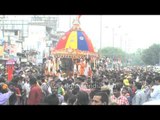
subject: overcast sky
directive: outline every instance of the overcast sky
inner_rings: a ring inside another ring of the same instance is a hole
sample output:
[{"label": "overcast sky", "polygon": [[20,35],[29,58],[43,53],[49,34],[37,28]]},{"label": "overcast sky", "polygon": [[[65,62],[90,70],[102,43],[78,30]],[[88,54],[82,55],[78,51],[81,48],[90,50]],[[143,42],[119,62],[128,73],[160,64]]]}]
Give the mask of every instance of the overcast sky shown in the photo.
[{"label": "overcast sky", "polygon": [[[82,15],[80,19],[81,25],[82,30],[86,32],[86,33],[92,41],[93,45],[96,49],[100,49],[100,38],[101,40],[101,48],[111,46],[118,47],[128,52],[134,52],[139,48],[146,48],[153,44],[154,43],[160,43],[160,15],[102,15],[100,18],[100,15]],[[76,15],[72,16],[68,15],[69,16],[60,16],[59,29],[60,30],[68,31],[70,27],[70,21],[72,21],[72,19],[76,17]],[[100,30],[100,22],[102,17],[101,33]]]},{"label": "overcast sky", "polygon": [[[100,40],[101,42],[101,48],[107,47],[109,46],[122,48],[124,50],[128,52],[134,52],[139,48],[146,48],[150,46],[154,43],[160,43],[160,15],[101,15],[103,16],[97,15],[82,15],[80,19],[81,25],[82,30],[85,32],[92,41],[93,45],[96,49],[100,49]],[[78,15],[57,15],[55,16],[60,18],[59,25],[59,29],[57,30],[67,31],[71,28],[72,24],[71,25],[72,20]],[[10,16],[10,19],[29,19],[30,15],[17,16],[13,15],[15,16]],[[101,19],[102,17],[102,23],[101,21],[100,23]]]}]

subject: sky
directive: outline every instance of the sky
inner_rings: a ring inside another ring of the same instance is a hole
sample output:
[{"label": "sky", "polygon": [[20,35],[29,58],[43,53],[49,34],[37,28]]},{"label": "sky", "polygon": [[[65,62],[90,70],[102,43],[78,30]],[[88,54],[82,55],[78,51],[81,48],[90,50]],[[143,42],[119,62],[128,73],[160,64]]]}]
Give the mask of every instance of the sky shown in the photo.
[{"label": "sky", "polygon": [[[80,21],[81,25],[81,29],[86,33],[91,40],[95,50],[106,47],[117,47],[129,53],[133,53],[134,52],[139,48],[143,49],[147,48],[153,44],[156,43],[160,44],[160,15],[100,15],[81,15]],[[67,32],[72,26],[72,23],[73,19],[77,17],[79,15],[52,15],[58,17],[59,17],[59,26],[58,30]],[[11,20],[12,19],[27,19],[29,20],[31,15],[27,15],[19,16],[13,15],[15,16],[9,16]]]},{"label": "sky", "polygon": [[[155,43],[159,44],[160,42],[160,15],[100,15],[82,15],[80,19],[81,27],[82,29],[88,36],[91,39],[92,43],[96,50],[100,48],[100,44],[101,44],[101,48],[108,47],[117,47],[129,53],[133,53],[134,52],[139,48],[143,49],[147,48],[153,44]],[[60,15],[59,30],[68,31],[71,27],[71,21],[77,16],[75,15],[69,15],[63,16],[65,15]]]}]

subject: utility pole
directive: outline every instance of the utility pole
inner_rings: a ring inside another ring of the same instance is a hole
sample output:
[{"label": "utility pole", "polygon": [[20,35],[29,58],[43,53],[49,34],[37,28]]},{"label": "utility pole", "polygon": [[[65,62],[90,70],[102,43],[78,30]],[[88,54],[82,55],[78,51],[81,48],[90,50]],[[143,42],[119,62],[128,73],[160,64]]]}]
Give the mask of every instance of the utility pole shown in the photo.
[{"label": "utility pole", "polygon": [[3,26],[3,30],[2,32],[3,36],[3,40],[4,38],[4,23],[5,15],[3,15],[3,20],[2,18]]},{"label": "utility pole", "polygon": [[102,15],[100,15],[100,48],[99,53],[101,53],[101,49],[102,39]]},{"label": "utility pole", "polygon": [[115,33],[114,27],[112,28],[113,34],[113,42],[112,40],[113,44],[113,49],[114,47],[114,33],[115,35],[114,31]]},{"label": "utility pole", "polygon": [[24,38],[24,34],[23,36],[24,29],[23,24],[24,26],[24,20],[22,20],[22,34],[21,47],[23,53],[23,46]]},{"label": "utility pole", "polygon": [[4,23],[5,15],[4,15],[1,17],[0,18],[1,23],[2,21],[0,29],[2,32],[1,31],[2,35],[2,36],[4,40]]},{"label": "utility pole", "polygon": [[122,36],[120,36],[120,46],[121,50],[123,50],[122,45]]},{"label": "utility pole", "polygon": [[10,56],[10,52],[11,44],[10,35],[8,35],[8,47],[9,45],[8,53]]},{"label": "utility pole", "polygon": [[159,53],[159,67],[160,65],[160,51]]}]

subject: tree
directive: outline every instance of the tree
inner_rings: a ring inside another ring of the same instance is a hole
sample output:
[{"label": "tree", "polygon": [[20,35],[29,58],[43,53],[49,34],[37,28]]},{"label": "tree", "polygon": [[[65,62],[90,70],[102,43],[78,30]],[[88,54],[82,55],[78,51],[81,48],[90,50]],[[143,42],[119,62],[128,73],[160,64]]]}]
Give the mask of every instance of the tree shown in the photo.
[{"label": "tree", "polygon": [[160,45],[158,44],[153,44],[153,45],[149,47],[149,48],[144,50],[142,54],[142,60],[143,60],[145,64],[150,65],[154,65],[159,64],[160,56]]},{"label": "tree", "polygon": [[102,51],[99,51],[101,56],[103,56],[111,58],[119,58],[123,61],[125,61],[126,57],[126,53],[120,49],[119,48],[107,47],[102,49],[100,50]]},{"label": "tree", "polygon": [[144,63],[142,59],[142,54],[143,50],[141,49],[139,49],[134,53],[129,54],[129,58],[131,59],[131,65],[135,65],[133,66],[138,65],[144,65]]},{"label": "tree", "polygon": [[143,51],[142,49],[138,49],[135,53],[129,53],[131,54],[126,53],[120,49],[119,48],[107,47],[105,48],[104,48],[100,51],[99,51],[101,56],[104,56],[112,58],[114,57],[115,58],[121,58],[122,63],[125,65],[144,65],[144,63],[142,59],[142,55]]}]

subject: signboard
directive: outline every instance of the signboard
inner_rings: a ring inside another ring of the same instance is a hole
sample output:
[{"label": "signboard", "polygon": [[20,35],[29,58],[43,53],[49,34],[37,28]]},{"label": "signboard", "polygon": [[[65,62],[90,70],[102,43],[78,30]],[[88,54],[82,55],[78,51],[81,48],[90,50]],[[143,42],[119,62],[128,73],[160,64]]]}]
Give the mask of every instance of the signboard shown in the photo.
[{"label": "signboard", "polygon": [[11,59],[7,61],[6,64],[7,65],[11,65],[15,64],[15,61]]},{"label": "signboard", "polygon": [[21,62],[27,62],[27,59],[25,58],[21,58]]}]

